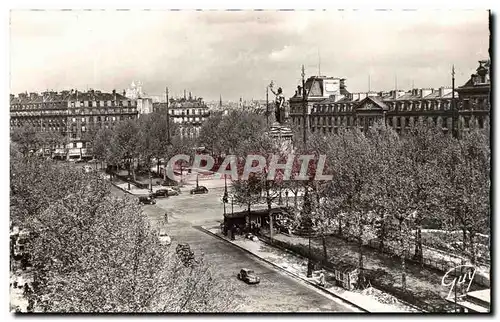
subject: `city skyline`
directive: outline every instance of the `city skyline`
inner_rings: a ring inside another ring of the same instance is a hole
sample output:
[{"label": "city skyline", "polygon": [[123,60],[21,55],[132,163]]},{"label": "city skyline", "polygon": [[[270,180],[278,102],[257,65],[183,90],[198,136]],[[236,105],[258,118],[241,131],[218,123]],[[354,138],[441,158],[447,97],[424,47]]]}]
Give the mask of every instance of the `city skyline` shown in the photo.
[{"label": "city skyline", "polygon": [[272,80],[282,88],[286,97],[291,97],[300,81],[300,68],[304,63],[307,77],[320,74],[345,78],[349,92],[383,91],[398,88],[406,90],[413,88],[451,86],[451,64],[455,65],[457,86],[464,85],[479,60],[489,58],[489,29],[488,12],[484,10],[352,11],[281,12],[271,11],[210,12],[204,11],[22,11],[11,11],[11,93],[73,89],[85,90],[90,88],[108,91],[115,89],[120,92],[129,87],[132,80],[141,80],[146,94],[158,96],[163,94],[167,85],[171,96],[180,97],[185,89],[208,101],[218,101],[221,94],[224,100],[233,101],[265,98],[265,88]]}]

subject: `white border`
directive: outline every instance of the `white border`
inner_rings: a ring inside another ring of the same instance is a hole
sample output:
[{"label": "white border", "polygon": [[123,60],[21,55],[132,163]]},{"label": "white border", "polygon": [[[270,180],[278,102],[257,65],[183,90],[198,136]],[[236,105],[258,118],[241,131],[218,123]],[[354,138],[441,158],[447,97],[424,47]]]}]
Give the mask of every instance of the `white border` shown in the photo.
[{"label": "white border", "polygon": [[[477,0],[471,1],[462,0],[446,1],[441,0],[425,1],[380,1],[374,2],[366,0],[355,0],[339,2],[328,1],[283,1],[257,0],[238,2],[229,0],[209,1],[205,2],[200,0],[196,1],[191,0],[175,1],[136,1],[124,0],[118,1],[98,0],[76,1],[71,2],[63,1],[45,1],[41,2],[21,0],[14,1],[10,0],[1,2],[2,9],[1,14],[4,29],[1,35],[5,50],[1,52],[4,69],[3,86],[1,86],[3,106],[0,131],[2,131],[0,141],[3,154],[1,177],[1,202],[5,233],[7,235],[9,207],[9,176],[8,172],[9,164],[9,110],[8,101],[10,92],[9,83],[9,9],[29,9],[33,8],[56,9],[64,8],[69,9],[91,8],[108,9],[126,8],[135,9],[166,9],[170,8],[181,9],[297,9],[305,10],[314,9],[332,9],[336,8],[369,10],[374,9],[457,9],[492,9],[493,13],[500,12],[497,8],[500,2],[496,1]],[[14,319],[14,316],[8,313],[9,294],[7,288],[8,264],[7,266],[8,256],[7,236],[1,246],[3,263],[1,267],[5,274],[4,286],[1,294],[3,307],[2,314],[2,321]],[[234,316],[205,316],[199,317],[189,316],[181,319],[232,319]],[[332,317],[323,315],[321,316],[294,316],[293,319],[328,319]],[[153,316],[130,316],[129,318],[142,320],[151,319]],[[275,317],[258,317],[252,316],[251,319],[270,320]],[[105,316],[89,317],[93,320],[104,320],[109,318]],[[492,58],[495,69],[495,77],[497,74],[496,61],[497,53]],[[40,317],[47,321],[56,320],[58,317]],[[497,189],[493,200],[500,200],[500,194]],[[438,321],[443,318],[434,315],[430,320]],[[498,86],[495,78],[494,92],[498,94]],[[495,114],[495,125],[498,124],[498,110]],[[172,316],[161,317],[161,318],[180,319]],[[385,320],[385,317],[374,317],[378,320]],[[494,152],[498,148],[496,139],[495,141]],[[405,319],[409,318],[413,319],[418,317],[404,316]],[[83,320],[83,317],[73,318],[77,320]],[[496,94],[495,103],[499,101]],[[495,166],[496,174],[499,170]],[[498,231],[495,224],[494,231]],[[285,319],[292,316],[284,316]],[[350,318],[345,316],[340,318]]]}]

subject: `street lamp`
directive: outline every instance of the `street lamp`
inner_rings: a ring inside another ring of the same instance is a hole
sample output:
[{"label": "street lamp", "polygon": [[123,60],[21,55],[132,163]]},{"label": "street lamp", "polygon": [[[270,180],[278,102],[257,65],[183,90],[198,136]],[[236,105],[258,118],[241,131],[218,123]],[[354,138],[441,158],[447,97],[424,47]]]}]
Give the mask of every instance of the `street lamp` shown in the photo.
[{"label": "street lamp", "polygon": [[224,217],[226,214],[226,204],[228,201],[227,183],[227,179],[225,173],[224,175],[225,185],[225,189],[223,198],[224,208]]},{"label": "street lamp", "polygon": [[127,156],[128,170],[128,175],[127,180],[128,186],[128,190],[130,190],[130,183],[131,169],[130,171],[131,164],[130,155],[127,151],[126,158]]},{"label": "street lamp", "polygon": [[312,277],[312,272],[311,249],[311,239],[313,231],[312,226],[312,216],[310,199],[309,194],[307,187],[305,187],[304,198],[302,212],[302,232],[306,234],[308,238],[308,253],[307,276],[308,278]]}]

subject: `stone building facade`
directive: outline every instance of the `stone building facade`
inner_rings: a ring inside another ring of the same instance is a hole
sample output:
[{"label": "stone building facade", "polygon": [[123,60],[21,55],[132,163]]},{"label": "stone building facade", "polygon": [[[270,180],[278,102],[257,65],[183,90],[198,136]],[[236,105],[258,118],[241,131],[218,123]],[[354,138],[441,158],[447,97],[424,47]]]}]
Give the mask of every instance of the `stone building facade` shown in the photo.
[{"label": "stone building facade", "polygon": [[[203,100],[202,98],[192,97],[191,93],[189,93],[189,97],[184,96],[183,98],[170,98],[168,104],[169,117],[172,119],[173,123],[179,124],[181,136],[194,138],[198,137],[203,122],[210,116],[210,112],[209,108]],[[167,110],[167,103],[159,103],[153,103],[154,110]]]},{"label": "stone building facade", "polygon": [[37,131],[58,132],[66,138],[66,144],[59,146],[51,147],[53,153],[58,157],[71,159],[86,158],[91,157],[90,133],[95,133],[99,128],[110,127],[120,120],[137,118],[137,111],[136,102],[114,91],[110,93],[93,90],[83,92],[76,90],[59,92],[49,91],[41,93],[22,93],[17,96],[10,94],[10,128],[20,127],[26,124],[33,126]]},{"label": "stone building facade", "polygon": [[[455,88],[454,96],[451,87],[413,89],[408,91],[396,90],[384,92],[349,93],[346,89],[345,80],[323,77],[310,77],[306,83],[306,98],[304,103],[302,88],[299,86],[294,97],[290,98],[290,119],[301,130],[304,122],[304,105],[307,105],[306,125],[312,132],[337,133],[340,128],[348,128],[357,127],[364,132],[377,121],[383,121],[400,133],[414,124],[418,121],[430,122],[441,127],[444,132],[450,132],[455,127],[460,134],[472,127],[484,128],[490,125],[490,62],[486,60],[479,62],[479,66],[475,74],[462,86]],[[328,85],[328,80],[338,80],[338,85]]]}]

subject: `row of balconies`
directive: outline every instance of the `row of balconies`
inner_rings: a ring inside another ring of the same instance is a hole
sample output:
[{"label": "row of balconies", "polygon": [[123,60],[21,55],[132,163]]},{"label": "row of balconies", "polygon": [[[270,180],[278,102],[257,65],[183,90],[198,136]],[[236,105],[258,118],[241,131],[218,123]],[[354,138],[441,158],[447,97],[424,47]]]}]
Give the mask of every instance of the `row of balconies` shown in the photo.
[{"label": "row of balconies", "polygon": [[[366,125],[371,126],[375,123],[375,119],[370,119],[361,118],[348,121],[344,121],[333,123],[318,123],[312,122],[311,125],[312,128],[317,127],[315,128],[334,127],[334,128],[341,127],[352,127],[354,126],[363,127]],[[477,126],[478,127],[483,128],[485,123],[489,123],[489,118],[460,117],[458,120],[460,127],[468,128]],[[397,118],[386,118],[386,124],[391,127],[400,128],[404,127],[411,126],[417,122],[418,120],[412,118],[402,117]],[[453,123],[452,118],[427,118],[426,121],[430,122],[429,121],[446,129]],[[419,119],[423,121],[426,119]]]},{"label": "row of balconies", "polygon": [[11,117],[39,117],[62,116],[70,116],[68,117],[79,115],[87,115],[91,116],[98,115],[106,115],[129,114],[137,114],[137,109],[133,108],[126,108],[118,110],[97,110],[77,111],[71,110],[57,111],[11,111]]}]

